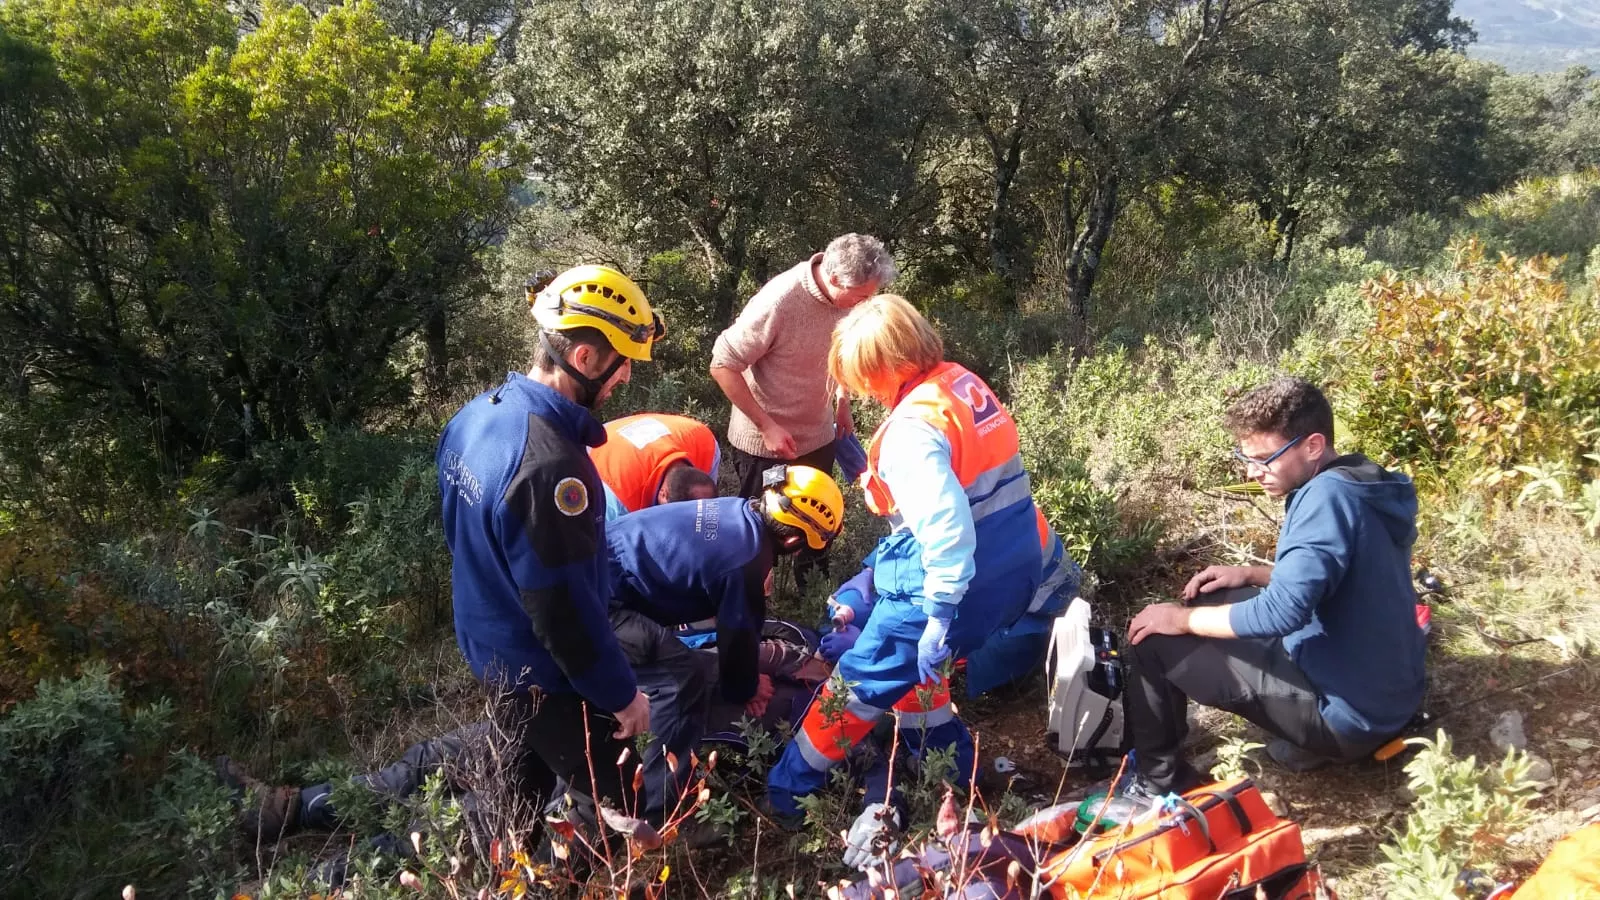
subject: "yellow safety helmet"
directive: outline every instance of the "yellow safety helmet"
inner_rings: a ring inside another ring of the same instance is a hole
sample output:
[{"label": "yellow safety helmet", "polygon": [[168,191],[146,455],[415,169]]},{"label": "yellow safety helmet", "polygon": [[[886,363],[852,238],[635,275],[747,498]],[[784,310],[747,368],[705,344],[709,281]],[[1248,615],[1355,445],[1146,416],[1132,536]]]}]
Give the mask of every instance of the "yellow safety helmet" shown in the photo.
[{"label": "yellow safety helmet", "polygon": [[583,265],[566,270],[540,290],[537,281],[530,281],[526,287],[531,312],[541,328],[552,332],[591,326],[600,331],[620,355],[638,361],[651,361],[653,344],[666,335],[665,326],[640,287],[632,280],[613,268],[597,265]]},{"label": "yellow safety helmet", "polygon": [[800,528],[812,550],[821,550],[843,533],[844,497],[831,475],[809,466],[797,465],[777,465],[763,472],[763,502],[765,511],[774,521]]}]

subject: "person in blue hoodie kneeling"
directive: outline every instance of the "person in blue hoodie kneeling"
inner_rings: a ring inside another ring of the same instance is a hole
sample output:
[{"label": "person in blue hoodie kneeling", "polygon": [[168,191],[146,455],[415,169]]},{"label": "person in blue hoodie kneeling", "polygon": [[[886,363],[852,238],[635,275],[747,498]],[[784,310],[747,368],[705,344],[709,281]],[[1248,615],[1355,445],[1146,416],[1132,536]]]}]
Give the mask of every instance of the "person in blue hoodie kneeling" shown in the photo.
[{"label": "person in blue hoodie kneeling", "polygon": [[1126,705],[1140,781],[1152,792],[1184,791],[1206,780],[1182,756],[1188,699],[1237,714],[1276,736],[1267,749],[1275,761],[1296,772],[1363,757],[1401,731],[1419,709],[1424,693],[1424,634],[1417,624],[1410,572],[1418,503],[1412,481],[1357,454],[1338,455],[1333,446],[1333,414],[1324,393],[1306,380],[1282,376],[1245,394],[1225,413],[1224,424],[1239,443],[1234,454],[1269,496],[1285,498],[1286,508],[1273,566],[1209,566],[1183,588],[1183,603],[1147,605],[1129,624],[1132,670]]}]

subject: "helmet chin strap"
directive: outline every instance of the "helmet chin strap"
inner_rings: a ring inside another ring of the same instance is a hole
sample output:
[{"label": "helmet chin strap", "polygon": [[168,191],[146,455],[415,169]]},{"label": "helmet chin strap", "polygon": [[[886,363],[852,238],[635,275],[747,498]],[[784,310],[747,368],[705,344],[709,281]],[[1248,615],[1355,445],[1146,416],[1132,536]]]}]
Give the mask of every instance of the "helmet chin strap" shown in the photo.
[{"label": "helmet chin strap", "polygon": [[558,368],[571,378],[577,384],[579,396],[575,398],[584,408],[594,409],[601,391],[605,385],[625,363],[626,359],[622,354],[614,352],[614,358],[608,367],[599,378],[593,378],[583,373],[553,348],[548,339],[548,333],[541,330],[539,336],[540,344],[549,358],[554,361]]}]

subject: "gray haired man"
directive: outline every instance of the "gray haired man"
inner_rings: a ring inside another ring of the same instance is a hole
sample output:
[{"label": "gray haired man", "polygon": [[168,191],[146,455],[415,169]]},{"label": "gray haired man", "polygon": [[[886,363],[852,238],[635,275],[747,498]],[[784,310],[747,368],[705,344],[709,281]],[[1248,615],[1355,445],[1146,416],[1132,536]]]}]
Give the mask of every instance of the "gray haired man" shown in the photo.
[{"label": "gray haired man", "polygon": [[[711,374],[733,405],[728,432],[730,459],[739,478],[741,496],[754,497],[762,493],[761,473],[778,463],[803,464],[831,473],[835,460],[835,438],[855,431],[849,405],[827,375],[826,359],[834,326],[850,309],[888,285],[896,275],[894,260],[879,239],[853,232],[834,239],[826,249],[773,278],[751,298],[735,322],[718,337],[712,352]],[[803,587],[812,573],[826,570],[822,552],[804,551],[796,559],[796,575]]]}]

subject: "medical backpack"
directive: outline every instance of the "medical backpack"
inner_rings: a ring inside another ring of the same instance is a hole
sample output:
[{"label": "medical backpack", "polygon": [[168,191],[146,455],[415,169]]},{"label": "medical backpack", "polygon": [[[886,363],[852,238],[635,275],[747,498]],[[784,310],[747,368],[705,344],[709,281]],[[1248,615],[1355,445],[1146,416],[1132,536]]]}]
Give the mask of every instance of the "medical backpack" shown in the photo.
[{"label": "medical backpack", "polygon": [[1214,784],[1156,802],[1160,806],[1121,825],[1094,827],[1079,839],[1075,831],[1076,811],[1065,807],[1056,816],[1038,815],[1019,825],[1015,833],[1039,845],[1037,885],[1047,886],[1044,895],[1061,900],[1089,900],[1093,898],[1135,900],[1313,900],[1318,892],[1319,874],[1307,861],[1299,826],[1272,813],[1255,784],[1247,779],[1227,784]]},{"label": "medical backpack", "polygon": [[1069,769],[1089,772],[1113,770],[1126,750],[1123,707],[1124,678],[1122,657],[1114,631],[1089,625],[1089,607],[1085,600],[1076,597],[1052,626],[1046,668],[1049,687],[1047,738],[1053,750],[1066,758]]}]

